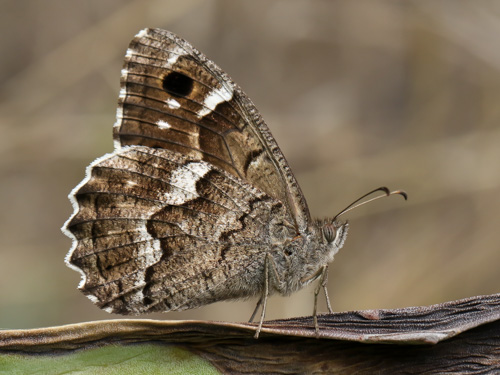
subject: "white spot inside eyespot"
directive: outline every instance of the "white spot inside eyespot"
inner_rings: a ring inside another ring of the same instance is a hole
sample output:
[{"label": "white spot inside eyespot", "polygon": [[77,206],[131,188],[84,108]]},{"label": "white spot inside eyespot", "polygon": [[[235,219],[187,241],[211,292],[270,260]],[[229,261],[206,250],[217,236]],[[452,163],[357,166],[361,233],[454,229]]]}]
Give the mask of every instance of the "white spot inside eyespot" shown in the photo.
[{"label": "white spot inside eyespot", "polygon": [[166,104],[167,104],[169,108],[174,109],[176,109],[180,107],[181,106],[180,103],[175,100],[175,99],[170,98],[166,100]]},{"label": "white spot inside eyespot", "polygon": [[163,120],[159,120],[156,124],[159,128],[163,129],[167,129],[171,128],[171,125],[167,122]]},{"label": "white spot inside eyespot", "polygon": [[169,183],[173,187],[169,192],[165,194],[166,204],[177,205],[182,204],[191,200],[195,199],[199,196],[196,190],[196,183],[207,173],[211,170],[210,166],[205,163],[197,162],[195,163],[190,163],[173,171]]},{"label": "white spot inside eyespot", "polygon": [[224,86],[222,88],[218,88],[211,91],[205,99],[203,105],[203,107],[199,110],[197,114],[199,118],[203,117],[210,113],[215,109],[217,105],[223,102],[232,100],[233,94],[233,88]]}]

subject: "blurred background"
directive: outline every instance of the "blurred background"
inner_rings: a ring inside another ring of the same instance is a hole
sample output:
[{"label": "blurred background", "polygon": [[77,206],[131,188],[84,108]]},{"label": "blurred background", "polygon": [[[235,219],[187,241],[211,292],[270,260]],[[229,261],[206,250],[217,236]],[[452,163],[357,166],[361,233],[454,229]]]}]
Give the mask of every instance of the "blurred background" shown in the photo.
[{"label": "blurred background", "polygon": [[[73,210],[66,196],[83,178],[85,167],[96,158],[111,151],[121,64],[130,39],[143,27],[165,28],[182,36],[222,67],[251,97],[263,115],[295,173],[314,217],[331,217],[359,196],[381,185],[407,190],[408,202],[397,196],[366,205],[345,215],[352,225],[345,245],[329,268],[329,295],[335,311],[428,305],[471,296],[500,292],[500,1],[438,1],[222,0],[106,0],[68,1],[4,0],[0,4],[0,238],[0,328],[28,328],[119,317],[100,310],[76,289],[81,277],[62,262],[72,242],[59,231]],[[199,319],[247,321],[258,298],[247,301],[219,303],[192,311],[144,316],[161,319]],[[269,300],[267,318],[273,319],[312,314],[313,287],[286,298],[275,296]]]}]

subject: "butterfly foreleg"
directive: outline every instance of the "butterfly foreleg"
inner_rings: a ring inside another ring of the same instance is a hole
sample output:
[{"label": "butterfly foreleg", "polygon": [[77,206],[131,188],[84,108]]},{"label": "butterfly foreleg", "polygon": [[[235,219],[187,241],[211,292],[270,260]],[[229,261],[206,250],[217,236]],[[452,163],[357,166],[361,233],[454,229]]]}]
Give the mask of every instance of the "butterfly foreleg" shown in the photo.
[{"label": "butterfly foreleg", "polygon": [[329,313],[333,313],[331,306],[327,289],[328,273],[328,265],[323,265],[319,271],[320,273],[320,278],[314,292],[314,303],[313,316],[315,331],[317,338],[319,335],[319,328],[317,316],[317,304],[318,296],[322,288],[324,289],[326,300],[327,306]]},{"label": "butterfly foreleg", "polygon": [[259,322],[254,338],[258,338],[261,330],[265,315],[266,310],[267,300],[269,293],[270,273],[272,273],[272,277],[278,286],[281,280],[277,271],[275,261],[269,253],[266,255],[264,267],[264,286],[262,294],[252,315],[250,319],[250,323],[252,321],[259,307],[262,305],[261,315]]}]

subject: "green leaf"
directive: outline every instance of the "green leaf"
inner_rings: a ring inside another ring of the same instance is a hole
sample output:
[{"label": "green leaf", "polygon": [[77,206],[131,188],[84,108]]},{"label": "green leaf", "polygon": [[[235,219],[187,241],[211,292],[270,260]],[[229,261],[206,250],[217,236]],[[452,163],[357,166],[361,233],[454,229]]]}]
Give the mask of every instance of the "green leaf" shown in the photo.
[{"label": "green leaf", "polygon": [[96,374],[109,375],[132,374],[136,375],[143,374],[221,374],[209,362],[199,356],[177,346],[157,344],[141,344],[135,345],[120,346],[116,345],[76,351],[64,352],[56,355],[36,354],[0,354],[0,374],[51,374]]}]

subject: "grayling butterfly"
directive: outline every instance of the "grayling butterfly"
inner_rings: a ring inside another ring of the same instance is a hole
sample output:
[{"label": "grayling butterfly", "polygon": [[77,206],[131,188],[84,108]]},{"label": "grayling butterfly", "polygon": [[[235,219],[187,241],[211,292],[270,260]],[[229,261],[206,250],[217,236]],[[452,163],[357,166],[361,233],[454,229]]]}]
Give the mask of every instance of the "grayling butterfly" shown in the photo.
[{"label": "grayling butterfly", "polygon": [[[75,241],[66,259],[67,265],[83,274],[79,289],[103,310],[121,314],[138,314],[189,309],[223,300],[261,296],[253,315],[262,307],[256,337],[258,337],[264,317],[268,295],[275,293],[288,295],[319,279],[315,292],[314,321],[317,330],[317,297],[321,288],[325,289],[328,308],[331,312],[326,286],[328,265],[345,241],[348,224],[335,219],[312,220],[303,194],[283,155],[253,103],[223,71],[186,41],[167,31],[147,28],[138,33],[128,47],[122,72],[117,120],[113,129],[115,151],[93,162],[87,169],[86,178],[69,194],[75,211],[62,230]],[[381,188],[385,195],[405,193]]]}]

